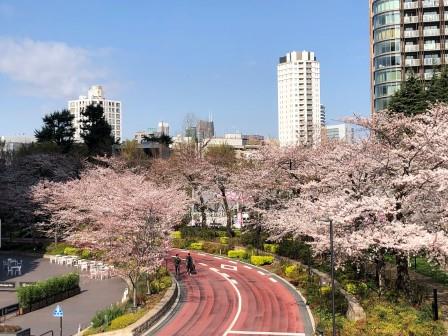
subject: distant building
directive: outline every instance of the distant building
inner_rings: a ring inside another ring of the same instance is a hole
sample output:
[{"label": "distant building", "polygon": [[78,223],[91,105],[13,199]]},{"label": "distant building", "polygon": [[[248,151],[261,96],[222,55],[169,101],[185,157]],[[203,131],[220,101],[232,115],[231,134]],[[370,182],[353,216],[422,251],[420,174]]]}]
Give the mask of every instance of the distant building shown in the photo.
[{"label": "distant building", "polygon": [[321,126],[324,127],[325,127],[326,123],[326,107],[323,105],[321,105],[320,108],[320,114]]},{"label": "distant building", "polygon": [[309,145],[318,144],[321,139],[321,115],[320,92],[320,64],[317,60],[314,52],[303,51],[301,52],[293,51],[280,58],[277,68],[278,90],[278,118],[279,140],[281,146]]},{"label": "distant building", "polygon": [[354,130],[352,126],[344,123],[345,124],[340,124],[336,125],[326,126],[325,131],[326,139],[330,141],[334,141],[337,140],[342,141],[348,143],[353,143],[354,141]]},{"label": "distant building", "polygon": [[157,132],[159,133],[159,137],[161,135],[168,135],[169,137],[169,124],[165,122],[159,122]]},{"label": "distant building", "polygon": [[202,141],[204,139],[208,139],[213,138],[215,134],[214,127],[214,123],[213,121],[209,121],[199,120],[196,127],[196,134],[198,141]]},{"label": "distant building", "polygon": [[2,150],[6,152],[11,152],[16,151],[23,147],[31,144],[36,141],[35,137],[29,136],[1,136],[0,138],[0,142],[4,143]]},{"label": "distant building", "polygon": [[209,140],[207,146],[220,145],[228,145],[236,149],[244,149],[247,144],[247,138],[243,137],[241,134],[237,133],[232,133],[234,134],[225,134],[224,137],[215,137]]},{"label": "distant building", "polygon": [[144,142],[145,138],[146,137],[150,137],[155,136],[157,132],[156,131],[155,129],[149,129],[146,131],[139,131],[135,132],[134,136],[134,140],[138,143],[140,144],[140,143]]},{"label": "distant building", "polygon": [[243,139],[244,137],[247,141],[247,145],[250,146],[258,146],[263,145],[264,141],[264,136],[258,135],[243,135]]},{"label": "distant building", "polygon": [[75,116],[74,122],[75,130],[75,141],[82,141],[81,134],[81,113],[88,105],[103,106],[105,118],[112,128],[112,134],[115,140],[120,140],[122,137],[122,105],[121,101],[107,99],[105,98],[102,86],[96,85],[89,88],[87,96],[79,96],[79,100],[70,100],[68,103],[68,108],[71,114]]}]

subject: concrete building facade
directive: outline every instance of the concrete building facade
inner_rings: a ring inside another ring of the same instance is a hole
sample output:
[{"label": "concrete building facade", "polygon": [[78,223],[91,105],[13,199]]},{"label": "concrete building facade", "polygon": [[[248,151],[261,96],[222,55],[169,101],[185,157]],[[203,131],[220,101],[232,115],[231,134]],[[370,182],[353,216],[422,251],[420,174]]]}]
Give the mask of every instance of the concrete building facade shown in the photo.
[{"label": "concrete building facade", "polygon": [[354,142],[354,130],[352,126],[346,123],[342,124],[326,126],[325,129],[324,133],[327,141],[342,141],[350,144]]},{"label": "concrete building facade", "polygon": [[402,83],[411,72],[423,80],[431,80],[440,65],[446,64],[448,52],[448,0],[370,0],[370,36],[371,70],[371,92],[372,112],[386,109],[391,97],[400,88]]},{"label": "concrete building facade", "polygon": [[87,96],[80,96],[78,100],[70,100],[68,103],[68,110],[75,116],[74,125],[76,130],[75,135],[75,141],[82,142],[81,133],[81,113],[88,105],[99,105],[103,107],[106,121],[112,126],[112,134],[116,140],[122,139],[122,105],[121,101],[106,99],[104,93],[102,86],[94,85],[88,91]]},{"label": "concrete building facade", "polygon": [[308,145],[319,144],[321,137],[321,114],[320,91],[320,65],[316,58],[314,52],[303,51],[301,52],[293,51],[280,58],[277,68],[278,82],[278,118],[279,140],[281,146]]}]

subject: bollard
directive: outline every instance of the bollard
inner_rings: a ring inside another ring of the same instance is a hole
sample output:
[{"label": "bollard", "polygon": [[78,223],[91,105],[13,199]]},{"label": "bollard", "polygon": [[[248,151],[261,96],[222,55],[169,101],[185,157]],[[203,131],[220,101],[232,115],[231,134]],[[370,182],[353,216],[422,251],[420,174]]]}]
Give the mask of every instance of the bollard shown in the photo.
[{"label": "bollard", "polygon": [[433,317],[434,321],[437,321],[439,319],[438,312],[438,302],[437,293],[437,289],[433,289]]}]

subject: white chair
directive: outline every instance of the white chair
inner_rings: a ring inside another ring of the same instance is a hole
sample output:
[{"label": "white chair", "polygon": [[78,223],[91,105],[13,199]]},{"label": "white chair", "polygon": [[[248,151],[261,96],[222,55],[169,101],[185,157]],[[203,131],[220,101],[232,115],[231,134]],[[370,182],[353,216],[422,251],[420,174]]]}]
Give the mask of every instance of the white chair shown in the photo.
[{"label": "white chair", "polygon": [[4,259],[6,260],[3,260],[3,269],[7,269],[9,265],[9,264],[8,260]]},{"label": "white chair", "polygon": [[7,272],[8,277],[9,275],[13,276],[14,274],[14,270],[12,266],[8,265]]},{"label": "white chair", "polygon": [[97,269],[95,268],[91,268],[90,271],[90,279],[96,279],[99,274]]},{"label": "white chair", "polygon": [[23,266],[15,266],[11,268],[15,269],[14,270],[14,275],[21,275],[21,267]]}]

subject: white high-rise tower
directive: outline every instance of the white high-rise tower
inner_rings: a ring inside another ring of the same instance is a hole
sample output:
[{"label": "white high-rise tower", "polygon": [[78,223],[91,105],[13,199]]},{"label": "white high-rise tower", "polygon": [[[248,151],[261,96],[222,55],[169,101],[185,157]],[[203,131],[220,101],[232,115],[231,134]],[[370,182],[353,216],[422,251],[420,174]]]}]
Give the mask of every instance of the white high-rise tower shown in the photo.
[{"label": "white high-rise tower", "polygon": [[80,121],[81,117],[81,113],[88,105],[99,105],[103,106],[105,118],[112,128],[112,134],[116,140],[121,139],[122,121],[121,115],[122,111],[122,105],[121,101],[111,100],[105,98],[102,86],[97,85],[91,87],[88,91],[88,96],[80,96],[78,100],[72,100],[68,102],[68,108],[75,117],[74,121],[74,125],[76,129],[75,136],[75,141],[82,141],[80,134],[81,132],[81,125]]},{"label": "white high-rise tower", "polygon": [[315,56],[314,52],[303,51],[299,52],[293,51],[280,58],[277,68],[278,76],[278,116],[279,140],[281,146],[292,146],[302,144],[307,145],[311,145],[320,143],[321,137],[321,114],[320,91],[320,65]]}]

